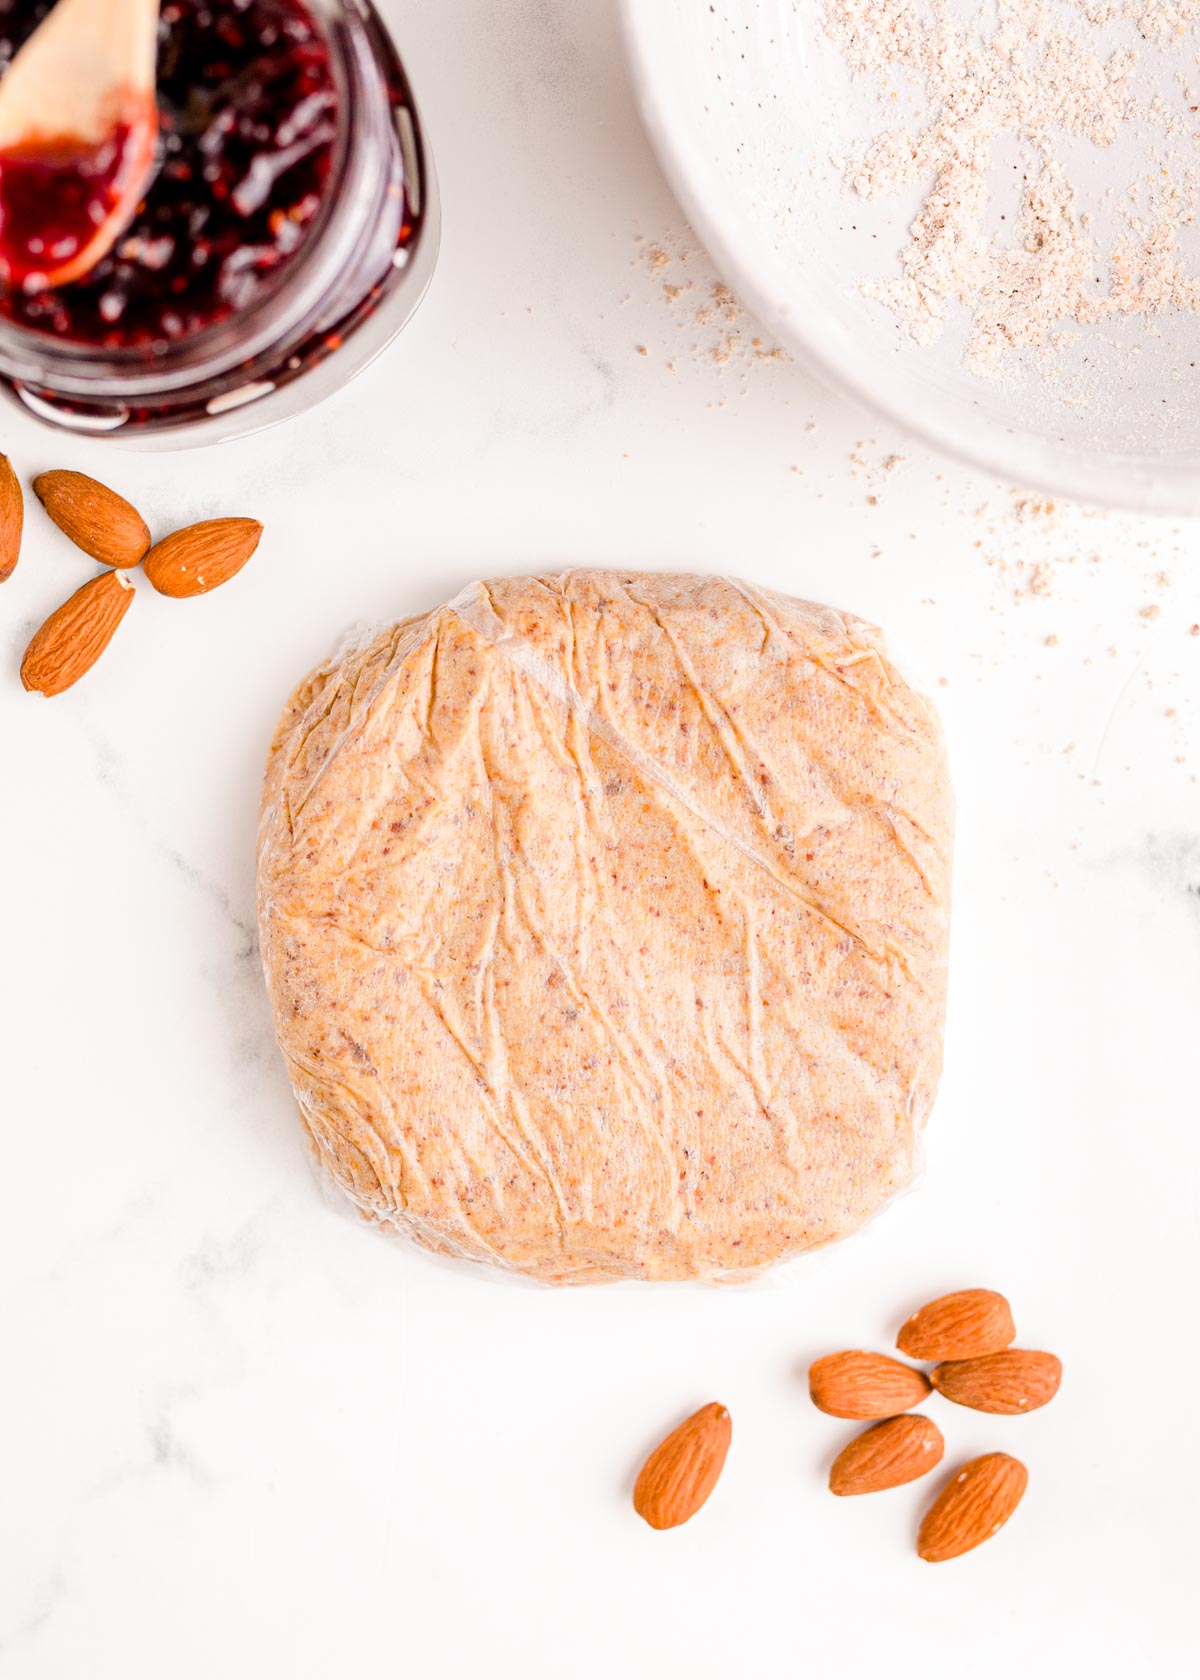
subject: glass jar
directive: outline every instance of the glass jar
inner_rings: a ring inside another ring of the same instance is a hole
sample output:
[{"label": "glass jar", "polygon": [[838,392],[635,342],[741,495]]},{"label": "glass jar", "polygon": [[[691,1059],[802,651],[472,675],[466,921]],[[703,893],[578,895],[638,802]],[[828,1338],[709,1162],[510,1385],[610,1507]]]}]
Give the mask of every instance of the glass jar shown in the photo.
[{"label": "glass jar", "polygon": [[305,240],[270,285],[243,308],[178,340],[142,347],[111,348],[55,336],[0,317],[0,388],[41,420],[77,433],[114,436],[147,445],[184,446],[255,432],[316,402],[351,379],[401,330],[423,297],[436,262],[440,221],[435,176],[408,81],[388,34],[368,0],[305,0],[328,46],[337,99],[336,134],[324,198]]}]

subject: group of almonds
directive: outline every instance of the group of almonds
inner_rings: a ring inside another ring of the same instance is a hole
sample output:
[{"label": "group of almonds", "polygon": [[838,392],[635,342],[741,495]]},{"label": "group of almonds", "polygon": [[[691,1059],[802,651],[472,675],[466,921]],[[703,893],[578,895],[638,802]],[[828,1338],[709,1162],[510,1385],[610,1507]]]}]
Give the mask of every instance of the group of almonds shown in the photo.
[{"label": "group of almonds", "polygon": [[[172,532],[153,544],[145,520],[127,500],[95,479],[75,471],[53,469],[33,479],[33,489],[52,520],[81,549],[107,569],[77,590],[35,633],[22,659],[21,678],[25,689],[48,696],[60,694],[84,676],[104,652],[133,601],[135,590],[128,574],[139,565],[153,588],[163,595],[182,599],[205,593],[228,581],[245,565],[257,547],[263,526],[255,519],[231,517],[206,520]],[[24,502],[20,482],[7,457],[0,454],[0,583],[12,574],[19,557],[24,520]]]},{"label": "group of almonds", "polygon": [[[878,1421],[841,1450],[830,1469],[829,1487],[836,1496],[884,1491],[919,1479],[942,1460],[945,1442],[935,1421],[910,1411],[935,1391],[953,1402],[985,1413],[1015,1415],[1036,1409],[1054,1397],[1061,1379],[1061,1363],[1053,1354],[1012,1348],[1016,1332],[1008,1300],[991,1290],[969,1289],[940,1297],[912,1315],[898,1334],[897,1349],[913,1359],[935,1364],[928,1374],[893,1357],[855,1350],[824,1356],[809,1368],[810,1397],[819,1410],[839,1418]],[[654,1529],[672,1528],[688,1520],[707,1500],[721,1474],[732,1436],[731,1416],[715,1402],[700,1409],[663,1440],[643,1465],[634,1489],[634,1508]],[[998,1451],[980,1456],[959,1468],[940,1491],[921,1522],[916,1549],[923,1560],[937,1562],[960,1556],[994,1535],[1015,1511],[1029,1480],[1024,1464]]]}]

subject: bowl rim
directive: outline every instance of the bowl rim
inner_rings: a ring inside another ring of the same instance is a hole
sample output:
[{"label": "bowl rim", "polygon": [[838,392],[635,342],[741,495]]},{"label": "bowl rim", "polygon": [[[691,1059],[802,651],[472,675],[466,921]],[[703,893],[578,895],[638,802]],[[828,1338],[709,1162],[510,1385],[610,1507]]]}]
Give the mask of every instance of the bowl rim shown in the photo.
[{"label": "bowl rim", "polygon": [[685,112],[671,102],[657,41],[671,42],[662,0],[620,0],[622,31],[641,117],[669,186],[721,274],[744,303],[824,385],[846,392],[863,408],[971,468],[1030,490],[1125,511],[1184,516],[1200,512],[1200,461],[1178,463],[1102,454],[1063,443],[1052,460],[1046,440],[1021,433],[981,413],[967,429],[947,411],[928,405],[917,408],[911,381],[897,376],[844,331],[832,331],[825,314],[808,324],[788,300],[796,286],[755,221],[741,212],[723,174],[698,146],[688,143]]}]

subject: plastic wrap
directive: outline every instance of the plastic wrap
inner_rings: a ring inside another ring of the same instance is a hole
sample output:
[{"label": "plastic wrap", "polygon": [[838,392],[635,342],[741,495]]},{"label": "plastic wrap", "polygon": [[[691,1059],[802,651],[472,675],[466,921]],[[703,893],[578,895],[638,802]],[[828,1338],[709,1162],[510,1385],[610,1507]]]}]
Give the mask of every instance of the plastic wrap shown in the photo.
[{"label": "plastic wrap", "polygon": [[723,578],[613,571],[478,583],[438,610],[368,636],[308,677],[286,708],[268,762],[259,844],[259,918],[263,958],[280,1044],[316,1155],[364,1216],[435,1249],[560,1283],[627,1277],[731,1279],[849,1234],[908,1182],[941,1067],[953,802],[934,709],[895,670],[878,631],[854,618]]}]

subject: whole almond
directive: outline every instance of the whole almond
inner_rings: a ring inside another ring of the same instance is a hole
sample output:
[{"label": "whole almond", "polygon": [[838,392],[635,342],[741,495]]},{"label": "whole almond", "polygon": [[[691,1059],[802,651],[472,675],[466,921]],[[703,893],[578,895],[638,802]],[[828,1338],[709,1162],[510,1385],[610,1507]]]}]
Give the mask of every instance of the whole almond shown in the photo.
[{"label": "whole almond", "polygon": [[1018,1414],[1039,1408],[1053,1398],[1061,1381],[1062,1363],[1051,1353],[1014,1349],[1007,1350],[978,1358],[939,1364],[930,1375],[933,1385],[946,1399],[973,1409],[996,1414]]},{"label": "whole almond", "polygon": [[138,511],[126,500],[110,488],[85,474],[68,470],[53,470],[37,475],[32,485],[49,516],[76,545],[106,566],[125,568],[137,566],[150,547],[150,532]]},{"label": "whole almond", "polygon": [[881,1491],[902,1485],[923,1476],[942,1459],[945,1442],[935,1422],[921,1414],[892,1417],[868,1429],[854,1439],[839,1453],[830,1469],[829,1486],[834,1495],[848,1496]]},{"label": "whole almond", "polygon": [[23,528],[23,497],[20,482],[7,456],[0,454],[0,584],[13,574],[19,557]]},{"label": "whole almond", "polygon": [[991,1453],[970,1461],[952,1476],[933,1502],[920,1527],[917,1544],[918,1555],[926,1561],[945,1561],[971,1550],[994,1535],[1012,1515],[1025,1492],[1029,1476],[1024,1464],[1003,1453]]},{"label": "whole almond", "polygon": [[121,571],[110,570],[90,580],[51,615],[35,634],[26,651],[21,666],[21,679],[25,689],[53,697],[70,687],[92,667],[108,645],[134,598],[134,587]]},{"label": "whole almond", "polygon": [[992,1353],[1008,1347],[1016,1333],[1009,1304],[1005,1297],[993,1291],[976,1288],[945,1295],[923,1306],[908,1319],[897,1338],[897,1348],[911,1358],[931,1361],[960,1360]]},{"label": "whole almond", "polygon": [[829,1355],[814,1362],[809,1371],[810,1397],[819,1409],[833,1416],[851,1419],[885,1418],[908,1410],[923,1401],[930,1392],[930,1381],[923,1373],[887,1356],[855,1350]]},{"label": "whole almond", "polygon": [[227,517],[200,522],[172,533],[155,544],[144,559],[144,572],[154,588],[163,594],[177,598],[189,598],[212,590],[229,580],[244,566],[256,549],[262,532],[262,523],[248,518]]},{"label": "whole almond", "polygon": [[647,1459],[637,1479],[633,1497],[635,1510],[654,1529],[666,1529],[685,1523],[705,1503],[719,1479],[731,1441],[731,1417],[724,1406],[712,1402],[694,1413],[660,1443]]}]

